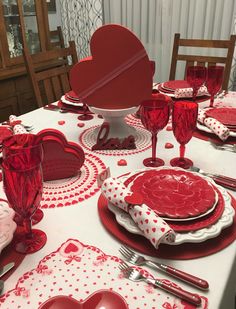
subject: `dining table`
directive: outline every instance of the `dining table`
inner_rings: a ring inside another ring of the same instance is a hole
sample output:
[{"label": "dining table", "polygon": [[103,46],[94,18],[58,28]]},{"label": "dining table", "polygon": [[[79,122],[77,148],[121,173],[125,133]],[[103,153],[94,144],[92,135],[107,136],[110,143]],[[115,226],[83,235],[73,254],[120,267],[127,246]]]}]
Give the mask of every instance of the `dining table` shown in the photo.
[{"label": "dining table", "polygon": [[[151,136],[135,113],[125,116],[125,122],[136,130],[136,149],[104,150],[91,150],[96,138],[93,131],[103,123],[103,119],[98,114],[94,114],[92,119],[87,121],[78,120],[78,114],[72,111],[49,110],[42,107],[18,117],[24,124],[32,125],[32,133],[36,134],[42,130],[51,128],[58,130],[64,134],[67,140],[79,144],[85,152],[85,160],[80,173],[86,173],[82,181],[81,174],[65,179],[44,181],[43,197],[40,206],[43,213],[43,219],[34,226],[47,234],[46,246],[34,253],[25,255],[15,253],[11,242],[0,253],[0,265],[12,261],[16,263],[15,267],[3,277],[4,289],[0,298],[0,307],[5,309],[22,308],[36,309],[43,305],[47,300],[60,295],[68,296],[84,304],[98,292],[113,291],[115,295],[120,295],[130,309],[159,308],[175,309],[180,308],[195,308],[195,307],[164,291],[153,287],[143,282],[132,282],[122,276],[118,264],[124,259],[118,249],[125,244],[148,258],[171,266],[206,280],[209,284],[209,290],[200,290],[167,274],[145,266],[141,266],[151,277],[173,282],[178,286],[201,296],[202,302],[200,308],[219,309],[235,309],[236,281],[236,222],[214,236],[214,240],[208,239],[199,244],[194,242],[175,246],[162,244],[156,249],[149,244],[145,247],[148,240],[138,235],[133,235],[118,224],[113,213],[106,209],[97,178],[109,168],[111,176],[115,178],[145,168],[142,161],[151,155]],[[195,134],[186,146],[186,157],[190,158],[196,166],[206,172],[221,174],[232,178],[236,178],[236,153],[214,148],[208,139],[215,134],[208,134],[208,138],[202,138],[199,134]],[[163,159],[166,167],[170,167],[170,160],[179,155],[179,146],[169,124],[158,133],[157,152],[158,157]],[[223,104],[225,100],[236,107],[236,95],[232,92],[231,97],[217,98],[214,103]],[[236,208],[236,191],[227,188],[223,188],[232,199]],[[6,200],[1,176],[0,178],[0,198]],[[209,98],[199,103],[199,107],[209,106]],[[162,246],[175,247],[174,250],[162,250]]]}]

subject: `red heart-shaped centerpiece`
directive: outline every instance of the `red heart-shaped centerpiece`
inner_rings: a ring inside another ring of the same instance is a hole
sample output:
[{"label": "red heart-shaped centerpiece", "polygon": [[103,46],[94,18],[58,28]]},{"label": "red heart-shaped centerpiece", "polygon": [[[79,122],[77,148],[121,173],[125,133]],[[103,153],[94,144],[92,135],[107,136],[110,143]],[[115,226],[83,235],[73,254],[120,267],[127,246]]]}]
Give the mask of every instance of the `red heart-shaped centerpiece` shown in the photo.
[{"label": "red heart-shaped centerpiece", "polygon": [[125,301],[119,294],[112,291],[105,290],[101,290],[94,293],[84,301],[83,302],[79,302],[71,297],[59,295],[60,296],[53,297],[42,304],[39,308],[40,309],[51,309],[55,308],[66,309],[70,308],[71,309],[90,309],[95,308],[118,309],[128,309],[128,305]]},{"label": "red heart-shaped centerpiece", "polygon": [[152,87],[152,66],[143,45],[133,33],[123,26],[113,24],[103,26],[96,30],[91,39],[90,48],[92,56],[82,60],[73,67],[70,72],[70,83],[73,90],[84,103],[95,107],[109,109],[123,109],[139,105],[142,101],[151,97]]},{"label": "red heart-shaped centerpiece", "polygon": [[44,181],[62,179],[70,177],[77,175],[84,162],[85,158],[84,152],[82,148],[76,143],[67,141],[66,137],[60,131],[53,129],[46,129],[41,131],[37,134],[42,140],[44,153],[44,157],[42,165],[43,175]]}]

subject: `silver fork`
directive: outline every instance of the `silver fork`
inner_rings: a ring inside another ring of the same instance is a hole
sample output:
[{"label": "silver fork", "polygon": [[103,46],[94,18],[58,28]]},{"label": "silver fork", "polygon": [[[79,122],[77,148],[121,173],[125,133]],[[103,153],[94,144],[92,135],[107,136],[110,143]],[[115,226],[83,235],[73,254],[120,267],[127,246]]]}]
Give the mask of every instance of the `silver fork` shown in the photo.
[{"label": "silver fork", "polygon": [[216,149],[221,150],[225,150],[233,152],[236,152],[236,144],[218,144],[214,142],[210,141],[211,145]]},{"label": "silver fork", "polygon": [[190,274],[177,269],[167,265],[149,260],[144,257],[140,255],[139,255],[126,246],[125,247],[124,245],[120,247],[119,251],[126,260],[130,263],[134,265],[140,266],[143,265],[151,266],[159,270],[169,274],[171,276],[177,278],[182,281],[186,282],[194,286],[205,290],[209,288],[209,285],[207,281],[199,278]]},{"label": "silver fork", "polygon": [[168,284],[163,280],[152,279],[144,276],[145,275],[142,275],[140,271],[131,267],[130,267],[125,263],[119,264],[119,268],[122,272],[125,278],[135,282],[139,281],[143,281],[156,287],[160,288],[169,293],[178,296],[178,297],[198,306],[201,304],[201,298],[196,294],[191,293],[183,289],[172,284]]}]

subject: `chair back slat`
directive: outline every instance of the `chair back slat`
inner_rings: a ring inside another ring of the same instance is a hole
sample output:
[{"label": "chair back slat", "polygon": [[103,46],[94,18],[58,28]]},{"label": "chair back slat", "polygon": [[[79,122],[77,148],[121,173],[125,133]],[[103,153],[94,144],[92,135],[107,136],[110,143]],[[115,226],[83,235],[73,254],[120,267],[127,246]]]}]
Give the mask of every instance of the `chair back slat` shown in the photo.
[{"label": "chair back slat", "polygon": [[[180,38],[180,34],[176,32],[174,39],[171,64],[170,69],[169,80],[174,80],[176,76],[178,62],[185,62],[185,71],[184,73],[186,77],[186,67],[195,64],[208,66],[217,64],[225,66],[223,80],[222,89],[227,90],[228,86],[235,45],[236,39],[236,35],[231,35],[229,40],[211,40],[189,39],[184,39]],[[182,49],[180,54],[180,48],[187,48],[187,52],[183,53]],[[194,54],[190,52],[190,48],[194,48]],[[197,49],[200,53],[196,56],[196,51]],[[223,51],[225,52],[225,56],[221,56]],[[209,56],[209,50],[212,53]],[[216,55],[212,55],[214,51]],[[220,57],[219,52],[221,52]]]},{"label": "chair back slat", "polygon": [[[69,73],[71,68],[78,60],[75,44],[74,42],[70,42],[69,47],[65,48],[61,48],[59,47],[55,49],[33,55],[30,55],[26,47],[23,52],[28,74],[31,82],[35,97],[38,107],[41,107],[45,105],[56,101],[60,99],[63,94],[67,92],[71,89],[69,81]],[[38,68],[40,62],[40,71]],[[71,58],[69,62],[69,57]]]}]

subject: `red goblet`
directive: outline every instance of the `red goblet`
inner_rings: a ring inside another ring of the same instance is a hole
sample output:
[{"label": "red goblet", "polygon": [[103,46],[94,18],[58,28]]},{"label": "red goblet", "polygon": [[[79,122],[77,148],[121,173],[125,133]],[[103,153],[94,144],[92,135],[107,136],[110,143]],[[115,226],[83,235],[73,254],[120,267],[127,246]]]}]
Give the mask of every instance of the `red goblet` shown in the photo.
[{"label": "red goblet", "polygon": [[43,184],[41,164],[42,158],[42,152],[41,143],[31,149],[26,151],[19,152],[14,155],[10,155],[2,161],[3,185],[7,199],[12,208],[18,213],[23,220],[23,230],[18,232],[15,236],[15,250],[20,253],[26,254],[35,252],[42,248],[45,245],[47,238],[46,234],[42,231],[37,229],[32,229],[31,219],[36,210],[39,206],[41,200],[43,188]]},{"label": "red goblet", "polygon": [[164,128],[167,124],[169,119],[171,102],[170,98],[166,96],[161,94],[157,94],[150,99],[141,103],[140,109],[140,113],[141,121],[143,125],[147,130],[151,132],[152,136],[152,157],[143,160],[143,164],[148,167],[156,167],[164,165],[164,161],[156,156],[157,133]]},{"label": "red goblet", "polygon": [[196,129],[196,125],[198,112],[198,105],[196,102],[184,101],[178,101],[173,104],[172,119],[172,126],[174,135],[176,139],[180,145],[180,157],[174,158],[170,161],[171,166],[177,166],[182,168],[187,169],[193,165],[193,162],[189,159],[185,157],[185,145],[189,142],[193,135],[194,130]]},{"label": "red goblet", "polygon": [[210,94],[210,107],[213,107],[214,101],[214,97],[221,89],[223,81],[224,67],[222,66],[209,66],[207,70],[206,86],[209,94]]},{"label": "red goblet", "polygon": [[194,103],[196,101],[196,97],[199,89],[204,83],[206,79],[206,68],[203,66],[188,66],[187,69],[187,73],[186,75],[187,81],[192,89],[193,89],[193,99]]},{"label": "red goblet", "polygon": [[[3,147],[2,152],[4,160],[8,155],[18,154],[17,153],[22,151],[22,148],[26,149],[28,146],[31,147],[31,143],[34,143],[35,139],[36,138],[34,134],[19,134],[12,136],[4,140],[2,144]],[[32,225],[34,225],[38,223],[42,220],[44,215],[43,211],[39,208],[38,207],[32,218]],[[23,221],[21,217],[16,212],[14,219],[14,220],[17,224],[18,225],[23,225]],[[26,143],[24,142],[27,141]]]}]

